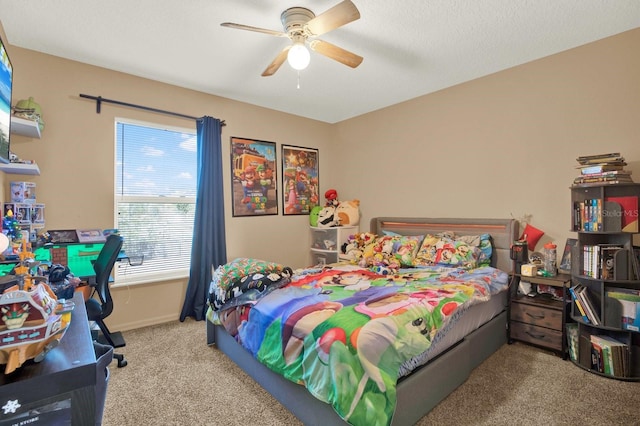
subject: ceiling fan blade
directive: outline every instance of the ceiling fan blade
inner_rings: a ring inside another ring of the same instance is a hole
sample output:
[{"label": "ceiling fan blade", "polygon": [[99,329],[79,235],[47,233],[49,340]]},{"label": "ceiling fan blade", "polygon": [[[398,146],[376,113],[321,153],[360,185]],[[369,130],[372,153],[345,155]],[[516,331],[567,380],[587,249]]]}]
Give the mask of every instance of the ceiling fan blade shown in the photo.
[{"label": "ceiling fan blade", "polygon": [[270,76],[274,74],[277,71],[287,58],[288,52],[291,47],[292,46],[288,46],[283,49],[267,68],[266,68],[262,74],[263,77]]},{"label": "ceiling fan blade", "polygon": [[312,50],[348,66],[355,68],[363,61],[363,57],[360,56],[334,45],[330,43],[319,40],[309,40],[309,46]]},{"label": "ceiling fan blade", "polygon": [[263,33],[275,36],[282,37],[288,37],[286,33],[280,31],[270,30],[241,24],[226,22],[221,24],[221,26],[226,27],[237,29],[245,30]]},{"label": "ceiling fan blade", "polygon": [[345,0],[330,9],[317,16],[305,24],[305,29],[309,34],[311,36],[318,36],[347,24],[360,18],[360,13],[354,4],[349,0]]}]

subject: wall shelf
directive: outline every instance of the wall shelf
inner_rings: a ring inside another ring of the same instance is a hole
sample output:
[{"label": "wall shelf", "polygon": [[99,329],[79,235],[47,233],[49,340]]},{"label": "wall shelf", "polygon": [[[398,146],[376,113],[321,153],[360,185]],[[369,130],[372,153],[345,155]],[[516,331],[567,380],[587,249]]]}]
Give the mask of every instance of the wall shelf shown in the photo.
[{"label": "wall shelf", "polygon": [[14,116],[11,116],[11,133],[28,137],[40,139],[41,138],[41,134],[38,122],[37,121],[29,120]]},{"label": "wall shelf", "polygon": [[40,175],[40,171],[37,164],[10,163],[6,164],[0,164],[0,171],[9,174],[34,175]]}]

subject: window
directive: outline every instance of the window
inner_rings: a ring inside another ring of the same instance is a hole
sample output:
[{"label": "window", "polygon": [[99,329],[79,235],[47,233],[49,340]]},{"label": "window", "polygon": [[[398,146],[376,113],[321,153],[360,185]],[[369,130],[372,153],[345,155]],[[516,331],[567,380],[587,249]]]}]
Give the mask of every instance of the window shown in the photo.
[{"label": "window", "polygon": [[117,282],[143,282],[188,276],[191,253],[197,181],[196,135],[193,129],[168,128],[145,123],[116,120],[116,189],[115,193],[116,227],[124,238],[123,248],[130,259],[131,266],[124,262],[117,268],[115,278]]}]

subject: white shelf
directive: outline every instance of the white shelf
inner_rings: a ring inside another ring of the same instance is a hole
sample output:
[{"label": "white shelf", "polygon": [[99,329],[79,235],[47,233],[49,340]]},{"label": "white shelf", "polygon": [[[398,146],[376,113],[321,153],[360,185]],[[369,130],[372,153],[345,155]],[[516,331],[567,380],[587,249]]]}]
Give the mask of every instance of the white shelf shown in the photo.
[{"label": "white shelf", "polygon": [[11,133],[28,137],[40,139],[41,138],[41,134],[38,122],[21,118],[20,117],[12,116],[11,119]]},{"label": "white shelf", "polygon": [[34,175],[40,175],[40,171],[38,166],[39,165],[35,164],[10,163],[6,164],[0,164],[0,170],[8,174]]}]

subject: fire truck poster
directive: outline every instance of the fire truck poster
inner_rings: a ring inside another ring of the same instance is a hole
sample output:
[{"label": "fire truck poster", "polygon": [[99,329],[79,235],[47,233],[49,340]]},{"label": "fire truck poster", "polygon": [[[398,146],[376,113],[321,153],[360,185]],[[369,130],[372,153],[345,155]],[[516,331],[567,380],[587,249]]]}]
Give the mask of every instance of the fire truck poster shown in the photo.
[{"label": "fire truck poster", "polygon": [[277,215],[278,211],[276,178],[277,180],[276,143],[235,137],[231,137],[231,156],[233,216],[244,216]]},{"label": "fire truck poster", "polygon": [[319,153],[317,149],[313,149],[300,147],[283,145],[282,150],[283,174],[283,207],[284,215],[308,215],[312,209],[319,204],[319,171],[318,167]]}]

